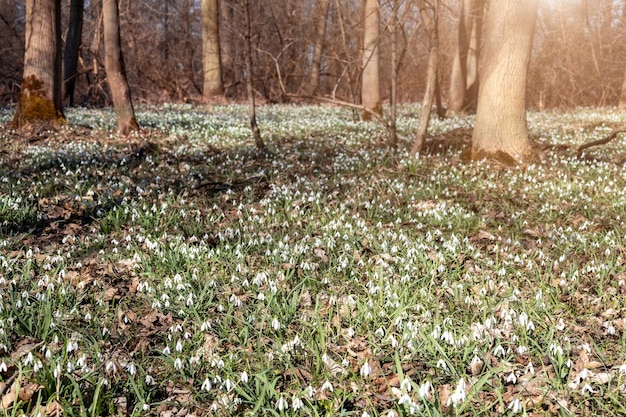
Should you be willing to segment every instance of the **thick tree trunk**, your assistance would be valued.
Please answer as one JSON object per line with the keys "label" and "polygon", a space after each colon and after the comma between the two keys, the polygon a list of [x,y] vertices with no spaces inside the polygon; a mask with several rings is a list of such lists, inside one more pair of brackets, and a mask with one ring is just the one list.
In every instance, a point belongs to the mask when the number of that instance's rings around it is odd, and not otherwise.
{"label": "thick tree trunk", "polygon": [[[380,13],[378,0],[365,0],[364,11],[364,28],[363,51],[362,78],[361,103],[364,107],[382,115],[382,106],[380,92],[379,57],[379,29]],[[369,112],[363,111],[361,116],[362,120],[369,120],[373,117]]]}
{"label": "thick tree trunk", "polygon": [[529,63],[536,17],[538,0],[510,0],[508,1],[491,1],[487,11],[485,41],[482,58],[477,114],[469,157],[474,160],[483,159],[496,160],[508,166],[537,161],[538,157],[528,136],[526,116],[526,92],[527,68]]}
{"label": "thick tree trunk", "polygon": [[69,97],[69,106],[74,106],[74,95],[77,73],[80,46],[82,39],[83,14],[84,8],[84,0],[71,0],[70,7],[70,17],[65,47],[64,60],[64,97]]}
{"label": "thick tree trunk", "polygon": [[139,126],[136,119],[132,102],[130,91],[125,72],[121,44],[119,22],[118,0],[103,0],[103,15],[105,58],[105,70],[107,75],[107,79],[111,90],[114,107],[117,119],[118,132],[123,135],[127,135],[132,131],[138,130]]}
{"label": "thick tree trunk", "polygon": [[329,8],[330,0],[320,0],[318,19],[316,23],[316,37],[314,41],[314,45],[311,69],[309,78],[308,95],[315,95],[319,87],[320,79],[320,74],[324,42]]}
{"label": "thick tree trunk", "polygon": [[202,0],[201,6],[203,55],[203,100],[210,101],[213,97],[222,95],[224,91],[222,79],[220,46],[219,33],[219,0]]}
{"label": "thick tree trunk", "polygon": [[23,80],[18,105],[13,120],[13,125],[19,128],[34,122],[48,122],[57,123],[63,121],[62,104],[60,14],[61,0],[26,0],[25,50],[24,61]]}

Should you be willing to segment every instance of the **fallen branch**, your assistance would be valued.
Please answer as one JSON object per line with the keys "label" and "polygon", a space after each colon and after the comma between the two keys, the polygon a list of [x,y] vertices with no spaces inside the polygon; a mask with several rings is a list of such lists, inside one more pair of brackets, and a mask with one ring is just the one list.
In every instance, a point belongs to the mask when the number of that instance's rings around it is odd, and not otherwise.
{"label": "fallen branch", "polygon": [[352,103],[347,101],[321,96],[317,96],[290,94],[286,94],[285,96],[290,98],[299,99],[305,99],[319,101],[337,105],[349,108],[360,110],[372,115],[372,116],[383,124],[387,130],[390,130],[391,128],[389,124],[380,113],[378,113],[372,109],[366,107],[361,105]]}
{"label": "fallen branch", "polygon": [[587,143],[581,145],[576,148],[576,155],[578,159],[582,156],[582,152],[586,149],[595,146],[603,145],[611,141],[617,137],[621,133],[626,133],[626,130],[613,130],[610,135],[605,138]]}

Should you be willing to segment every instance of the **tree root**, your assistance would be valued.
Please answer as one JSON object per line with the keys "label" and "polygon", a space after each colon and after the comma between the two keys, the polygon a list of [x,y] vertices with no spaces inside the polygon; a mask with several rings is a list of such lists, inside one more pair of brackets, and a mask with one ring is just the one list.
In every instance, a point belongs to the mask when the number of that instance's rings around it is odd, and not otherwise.
{"label": "tree root", "polygon": [[576,154],[577,158],[581,158],[583,151],[588,148],[595,146],[603,145],[615,139],[618,135],[622,133],[626,133],[626,130],[613,130],[610,135],[605,138],[580,145],[576,148]]}

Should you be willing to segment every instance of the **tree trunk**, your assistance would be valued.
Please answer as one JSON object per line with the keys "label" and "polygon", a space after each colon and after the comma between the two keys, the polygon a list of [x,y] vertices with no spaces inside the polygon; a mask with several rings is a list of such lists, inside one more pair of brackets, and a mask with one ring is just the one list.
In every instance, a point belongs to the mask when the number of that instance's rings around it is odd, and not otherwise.
{"label": "tree trunk", "polygon": [[130,91],[125,72],[123,57],[121,47],[119,20],[118,0],[103,0],[103,15],[105,58],[105,69],[112,96],[113,103],[117,119],[118,132],[123,135],[127,135],[132,131],[138,130],[139,126],[136,119],[132,102]]}
{"label": "tree trunk", "polygon": [[74,106],[74,95],[77,73],[79,54],[82,38],[83,15],[84,7],[84,0],[71,0],[70,7],[70,15],[64,57],[64,97],[69,97],[69,106]]}
{"label": "tree trunk", "polygon": [[63,121],[62,106],[62,99],[60,15],[61,0],[26,0],[26,9],[25,44],[23,79],[17,108],[13,120],[13,125],[18,128],[34,122],[50,122],[54,124]]}
{"label": "tree trunk", "polygon": [[620,109],[626,109],[626,71],[624,74],[622,86],[621,91],[619,106]]}
{"label": "tree trunk", "polygon": [[258,149],[264,151],[266,147],[262,139],[256,118],[256,111],[255,98],[253,84],[253,71],[252,56],[251,33],[251,21],[249,0],[244,0],[245,34],[245,52],[246,74],[246,88],[249,106],[249,121],[255,145]]}
{"label": "tree trunk", "polygon": [[486,16],[486,37],[482,57],[477,113],[469,157],[474,160],[484,159],[495,160],[508,166],[537,161],[538,156],[529,139],[526,117],[526,92],[527,68],[529,63],[536,17],[538,0],[491,1]]}
{"label": "tree trunk", "polygon": [[420,120],[417,135],[410,153],[414,155],[421,152],[425,141],[431,113],[432,105],[434,100],[437,82],[438,50],[438,0],[434,0],[432,17],[428,12],[426,8],[425,0],[418,0],[417,2],[421,17],[430,35],[427,74],[427,84],[421,111]]}
{"label": "tree trunk", "polygon": [[219,4],[218,0],[202,0],[201,7],[203,55],[203,99],[208,102],[214,97],[222,95],[224,93],[221,68],[221,60],[219,36]]}
{"label": "tree trunk", "polygon": [[[361,102],[364,107],[382,115],[382,106],[380,92],[379,57],[379,27],[380,13],[378,0],[365,0],[364,11],[364,27],[363,50]],[[362,120],[371,120],[372,116],[369,112],[363,111],[361,116]]]}
{"label": "tree trunk", "polygon": [[482,26],[482,17],[484,5],[484,0],[463,0],[461,14],[458,27],[458,39],[455,47],[450,84],[448,109],[454,112],[461,112],[475,106],[478,92],[478,57],[480,49]]}
{"label": "tree trunk", "polygon": [[316,26],[316,37],[314,41],[314,45],[311,70],[310,73],[308,91],[309,95],[315,95],[319,87],[321,66],[323,49],[329,8],[330,0],[320,0],[318,20]]}
{"label": "tree trunk", "polygon": [[397,93],[398,66],[397,49],[397,40],[399,4],[399,0],[393,0],[392,5],[392,12],[390,24],[391,40],[391,83],[390,106],[390,116],[389,131],[390,135],[388,144],[390,148],[395,148],[397,145]]}

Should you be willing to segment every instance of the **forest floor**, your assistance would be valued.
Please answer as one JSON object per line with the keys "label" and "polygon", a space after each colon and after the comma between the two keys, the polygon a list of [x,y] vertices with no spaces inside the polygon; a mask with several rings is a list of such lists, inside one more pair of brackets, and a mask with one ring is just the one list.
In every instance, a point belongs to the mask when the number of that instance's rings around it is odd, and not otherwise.
{"label": "forest floor", "polygon": [[[419,106],[403,106],[399,117],[400,150],[388,152],[382,125],[356,122],[352,110],[313,106],[269,106],[259,108],[259,123],[270,154],[253,149],[244,106],[197,107],[172,105],[139,109],[142,132],[126,139],[115,136],[111,111],[81,109],[67,110],[69,125],[56,130],[34,129],[19,133],[6,128],[0,134],[0,411],[5,415],[155,415],[394,416],[421,415],[626,415],[626,224],[626,145],[622,139],[586,151],[581,160],[565,147],[548,148],[541,164],[513,170],[459,160],[474,121],[470,115],[433,120],[427,152],[412,158],[407,152],[418,122]],[[599,139],[626,122],[626,114],[609,109],[582,109],[529,114],[531,135],[540,143],[576,145]],[[9,124],[10,111],[2,110],[0,122]]]}

